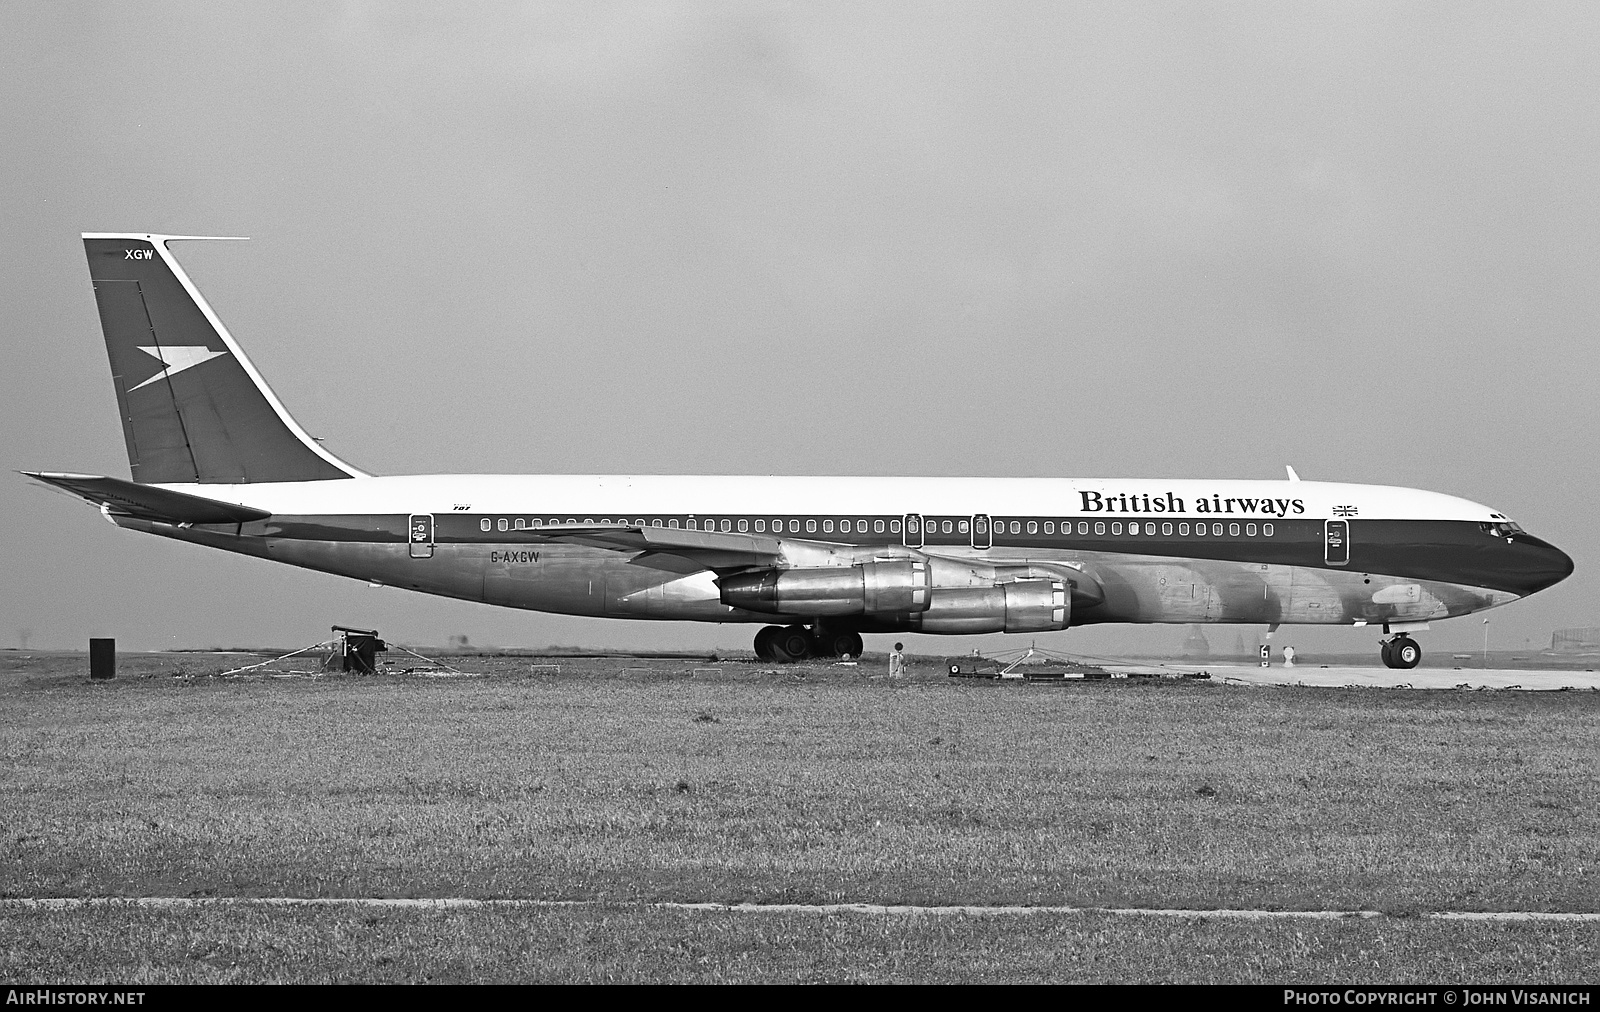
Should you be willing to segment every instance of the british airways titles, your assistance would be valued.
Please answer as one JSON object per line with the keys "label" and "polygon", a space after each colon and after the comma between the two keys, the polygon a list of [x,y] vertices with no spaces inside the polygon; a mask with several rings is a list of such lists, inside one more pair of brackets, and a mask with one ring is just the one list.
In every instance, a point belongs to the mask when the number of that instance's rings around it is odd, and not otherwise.
{"label": "british airways titles", "polygon": [[[1189,513],[1185,499],[1168,492],[1165,496],[1145,494],[1103,494],[1098,492],[1080,491],[1083,513]],[[1210,514],[1229,513],[1263,515],[1282,517],[1306,512],[1303,499],[1242,498],[1213,495],[1209,499],[1203,496],[1196,500],[1193,512]]]}

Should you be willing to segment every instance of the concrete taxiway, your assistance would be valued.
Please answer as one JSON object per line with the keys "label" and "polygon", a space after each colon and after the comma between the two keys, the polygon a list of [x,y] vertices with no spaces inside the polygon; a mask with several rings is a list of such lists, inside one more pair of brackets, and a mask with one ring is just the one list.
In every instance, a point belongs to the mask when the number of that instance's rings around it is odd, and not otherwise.
{"label": "concrete taxiway", "polygon": [[1175,676],[1205,672],[1214,680],[1240,684],[1287,686],[1543,691],[1574,690],[1600,690],[1600,674],[1594,671],[1461,668],[1421,668],[1402,670],[1376,667],[1301,665],[1289,666],[1277,662],[1270,668],[1240,664],[1106,665],[1104,667],[1117,674]]}

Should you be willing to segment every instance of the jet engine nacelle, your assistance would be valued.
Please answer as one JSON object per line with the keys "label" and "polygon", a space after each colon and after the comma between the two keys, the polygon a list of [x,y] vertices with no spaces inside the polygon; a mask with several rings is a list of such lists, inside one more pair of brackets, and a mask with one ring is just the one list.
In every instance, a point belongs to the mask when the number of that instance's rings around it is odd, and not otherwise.
{"label": "jet engine nacelle", "polygon": [[1053,631],[1067,628],[1070,622],[1071,604],[1069,589],[1065,581],[1057,579],[1025,579],[986,588],[939,589],[934,593],[931,605],[926,611],[908,616],[911,628],[930,633],[961,634],[997,632],[1030,632]]}
{"label": "jet engine nacelle", "polygon": [[769,570],[723,577],[719,581],[721,602],[734,607],[762,613],[825,616],[920,612],[930,605],[930,572],[926,562],[914,560],[868,562],[846,567]]}

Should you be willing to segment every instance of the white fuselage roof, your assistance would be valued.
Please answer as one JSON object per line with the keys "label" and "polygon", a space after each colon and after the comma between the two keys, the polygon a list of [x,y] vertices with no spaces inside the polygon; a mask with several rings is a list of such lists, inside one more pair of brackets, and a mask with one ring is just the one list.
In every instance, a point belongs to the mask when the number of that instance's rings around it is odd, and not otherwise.
{"label": "white fuselage roof", "polygon": [[1304,481],[1000,478],[604,475],[413,475],[243,485],[169,484],[162,487],[287,515],[446,513],[454,512],[604,516],[707,513],[794,515],[976,514],[1123,518],[1243,516],[1317,519],[1344,516],[1362,519],[1491,521],[1505,518],[1487,506],[1453,496],[1403,487]]}

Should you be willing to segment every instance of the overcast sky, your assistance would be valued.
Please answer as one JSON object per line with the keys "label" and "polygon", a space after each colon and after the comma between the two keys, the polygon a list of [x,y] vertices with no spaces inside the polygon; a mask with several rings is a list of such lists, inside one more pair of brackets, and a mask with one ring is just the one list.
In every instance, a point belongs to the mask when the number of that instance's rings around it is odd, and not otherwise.
{"label": "overcast sky", "polygon": [[[1552,628],[1600,624],[1595,458],[1600,263],[1600,8],[1592,4],[767,4],[11,3],[0,39],[0,178],[4,180],[0,465],[129,474],[79,231],[122,230],[253,236],[251,243],[181,243],[178,256],[294,414],[337,453],[375,473],[478,471],[1279,478],[1288,462],[1305,478],[1419,486],[1492,504],[1574,555],[1578,573],[1560,586],[1490,615],[1494,647],[1547,646]],[[5,577],[0,582],[0,645],[79,646],[96,634],[136,647],[312,643],[333,623],[371,624],[402,641],[437,644],[454,632],[501,645],[748,645],[755,627],[659,626],[546,616],[407,594],[118,530],[68,499],[0,475]],[[1182,627],[1061,633],[1050,642],[1095,651],[1181,642]],[[1350,630],[1280,633],[1280,641],[1364,651],[1374,636]],[[1478,617],[1437,625],[1423,646],[1466,649],[1482,643]]]}

